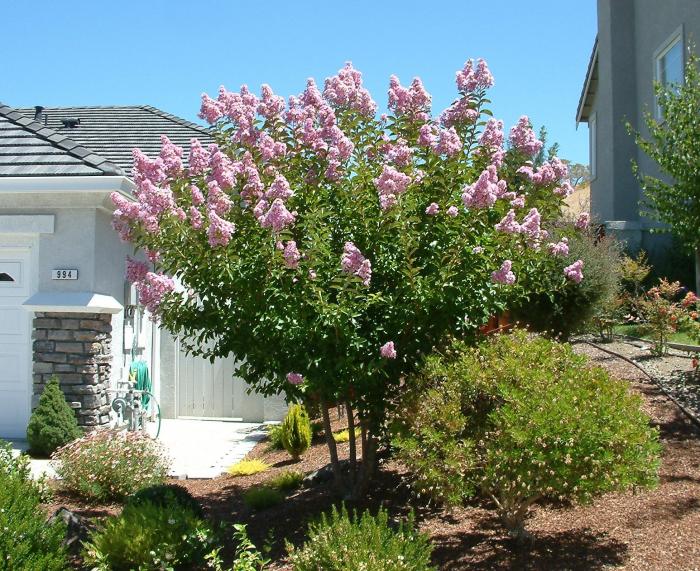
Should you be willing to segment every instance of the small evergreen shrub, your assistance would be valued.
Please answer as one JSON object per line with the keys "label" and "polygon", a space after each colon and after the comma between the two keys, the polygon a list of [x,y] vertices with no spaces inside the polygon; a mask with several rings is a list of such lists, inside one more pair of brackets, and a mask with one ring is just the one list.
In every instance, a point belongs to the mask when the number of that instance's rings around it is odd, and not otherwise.
{"label": "small evergreen shrub", "polygon": [[63,522],[48,524],[44,512],[40,506],[42,499],[41,491],[31,479],[27,458],[22,456],[13,459],[11,446],[7,443],[0,443],[0,571],[63,571],[69,567],[63,543],[66,531]]}
{"label": "small evergreen shrub", "polygon": [[657,483],[660,449],[657,430],[649,426],[649,418],[641,411],[641,396],[630,393],[627,383],[610,379],[604,368],[590,368],[586,358],[575,354],[570,346],[527,334],[521,330],[509,335],[498,335],[474,349],[457,342],[448,354],[429,356],[420,374],[408,379],[409,393],[402,413],[406,426],[396,439],[400,457],[414,474],[416,491],[442,503],[459,504],[463,499],[479,493],[492,498],[505,525],[518,538],[524,534],[523,524],[529,506],[540,498],[585,502],[602,493],[640,487],[652,487]]}
{"label": "small evergreen shrub", "polygon": [[311,444],[311,424],[307,413],[303,405],[298,404],[294,404],[289,407],[288,412],[282,424],[282,442],[285,449],[295,461],[299,460],[302,454],[308,450]]}
{"label": "small evergreen shrub", "polygon": [[263,510],[280,504],[284,501],[285,497],[283,493],[279,490],[268,486],[258,486],[249,489],[244,493],[243,498],[244,503],[249,507],[257,511]]}
{"label": "small evergreen shrub", "polygon": [[287,470],[274,477],[269,479],[264,484],[268,486],[283,492],[291,491],[298,488],[302,483],[304,476],[303,472],[297,471]]}
{"label": "small evergreen shrub", "polygon": [[125,505],[139,505],[146,502],[164,508],[176,504],[188,509],[194,513],[197,517],[203,517],[202,505],[194,498],[186,488],[176,484],[161,484],[143,488],[127,498]]}
{"label": "small evergreen shrub", "polygon": [[355,512],[351,517],[344,506],[338,511],[334,506],[329,515],[322,514],[320,521],[309,525],[307,543],[296,549],[288,544],[290,555],[290,562],[294,571],[356,571],[360,569],[367,571],[427,571],[435,569],[430,563],[432,548],[426,535],[415,530],[412,514],[407,522],[402,522],[397,526],[390,525],[387,512],[381,509],[376,517],[365,511],[359,518]]}
{"label": "small evergreen shrub", "polygon": [[127,504],[120,515],[109,517],[100,529],[92,533],[84,549],[84,561],[93,569],[103,571],[137,569],[144,571],[187,568],[193,565],[203,565],[206,556],[214,546],[213,533],[209,525],[190,509],[178,503],[167,506],[160,506],[147,501],[136,504]]}
{"label": "small evergreen shrub", "polygon": [[146,487],[164,483],[167,475],[169,463],[160,444],[139,432],[128,432],[104,430],[94,432],[59,449],[53,456],[54,466],[64,488],[86,499],[98,501],[120,500]]}
{"label": "small evergreen shrub", "polygon": [[283,450],[284,448],[282,437],[282,424],[276,424],[274,425],[269,425],[267,429],[268,433],[268,440],[271,448],[277,450]]}
{"label": "small evergreen shrub", "polygon": [[32,453],[41,456],[49,456],[59,448],[82,436],[82,431],[78,425],[75,414],[66,401],[57,378],[53,376],[43,390],[37,407],[32,413],[27,429],[27,438]]}
{"label": "small evergreen shrub", "polygon": [[255,459],[248,460],[244,459],[229,467],[227,470],[228,474],[235,477],[243,476],[247,476],[266,471],[270,468],[270,465],[261,460]]}

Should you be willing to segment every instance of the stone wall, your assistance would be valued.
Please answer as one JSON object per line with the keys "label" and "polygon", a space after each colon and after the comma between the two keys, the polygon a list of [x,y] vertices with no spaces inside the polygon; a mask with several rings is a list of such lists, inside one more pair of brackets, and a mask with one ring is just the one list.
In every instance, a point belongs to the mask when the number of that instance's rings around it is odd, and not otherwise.
{"label": "stone wall", "polygon": [[33,408],[37,405],[39,397],[49,379],[55,374],[68,402],[76,411],[79,425],[97,427],[109,423],[109,400],[106,390],[109,385],[111,365],[111,315],[92,313],[46,313],[36,312],[33,324]]}

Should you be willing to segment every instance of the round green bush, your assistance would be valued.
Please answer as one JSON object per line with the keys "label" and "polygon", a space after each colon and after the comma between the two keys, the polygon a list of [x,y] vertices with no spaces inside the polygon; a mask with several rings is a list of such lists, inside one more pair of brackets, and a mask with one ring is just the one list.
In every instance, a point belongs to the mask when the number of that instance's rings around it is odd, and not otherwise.
{"label": "round green bush", "polygon": [[428,357],[420,375],[408,379],[409,393],[403,409],[404,428],[396,438],[400,458],[413,472],[416,491],[444,503],[457,504],[478,492],[493,499],[504,524],[517,536],[524,534],[523,523],[529,506],[541,498],[585,502],[602,493],[638,487],[652,487],[657,483],[660,451],[658,431],[649,425],[649,419],[641,409],[641,396],[631,393],[626,382],[612,380],[604,369],[591,367],[586,358],[575,354],[570,346],[518,330],[511,334],[497,335],[475,349],[456,342],[448,354]]}
{"label": "round green bush", "polygon": [[284,501],[285,497],[284,493],[278,489],[267,485],[263,485],[251,488],[244,493],[243,498],[244,503],[249,507],[257,511],[263,510],[280,504]]}
{"label": "round green bush", "polygon": [[187,489],[179,485],[173,484],[160,484],[143,488],[127,498],[125,505],[139,505],[146,502],[150,502],[154,505],[165,508],[171,505],[176,504],[188,509],[194,513],[197,517],[203,517],[203,512],[201,504],[193,497]]}
{"label": "round green bush", "polygon": [[298,549],[288,544],[290,555],[290,562],[294,571],[356,571],[360,569],[367,571],[429,571],[435,569],[430,563],[432,547],[427,536],[415,530],[412,513],[408,522],[401,522],[396,526],[390,524],[387,512],[381,509],[376,517],[365,511],[359,518],[355,512],[351,517],[344,505],[339,512],[334,506],[329,515],[322,514],[320,521],[309,525],[307,542]]}
{"label": "round green bush", "polygon": [[151,570],[190,568],[191,565],[203,565],[205,556],[213,549],[213,534],[210,526],[190,509],[177,503],[166,507],[147,502],[126,505],[121,514],[108,518],[101,528],[92,533],[84,549],[84,561],[93,569],[104,571],[139,569],[144,571]]}
{"label": "round green bush", "polygon": [[292,404],[281,426],[281,437],[282,443],[285,449],[292,457],[295,461],[299,460],[302,454],[308,450],[311,444],[311,424],[307,413],[303,405]]}
{"label": "round green bush", "polygon": [[169,463],[160,444],[142,433],[106,430],[100,430],[74,441],[59,449],[53,456],[55,469],[63,487],[69,491],[89,500],[102,501],[121,500],[143,488],[164,483],[167,475]]}
{"label": "round green bush", "polygon": [[67,403],[59,385],[57,378],[53,377],[46,385],[40,397],[38,405],[31,415],[27,430],[27,439],[32,453],[41,456],[49,456],[59,448],[82,436],[82,432],[78,425],[74,412]]}
{"label": "round green bush", "polygon": [[8,445],[2,445],[2,463],[0,470],[0,571],[63,571],[69,567],[63,543],[66,531],[64,523],[60,521],[48,525],[44,511],[40,508],[41,494],[37,486],[32,482],[25,461],[7,461],[11,454],[4,454],[10,450]]}

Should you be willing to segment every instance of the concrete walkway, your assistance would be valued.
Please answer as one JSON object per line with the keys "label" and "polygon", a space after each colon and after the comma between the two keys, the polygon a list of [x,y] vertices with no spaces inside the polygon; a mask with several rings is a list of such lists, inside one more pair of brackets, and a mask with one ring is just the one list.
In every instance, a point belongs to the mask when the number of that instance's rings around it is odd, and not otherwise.
{"label": "concrete walkway", "polygon": [[[167,455],[171,460],[170,476],[182,479],[209,479],[221,475],[231,465],[242,459],[267,434],[264,424],[216,420],[163,419],[158,441],[165,447]],[[49,478],[56,476],[49,460],[31,459],[32,474],[35,478],[45,473]],[[15,441],[12,447],[16,455],[28,449],[27,442]]]}

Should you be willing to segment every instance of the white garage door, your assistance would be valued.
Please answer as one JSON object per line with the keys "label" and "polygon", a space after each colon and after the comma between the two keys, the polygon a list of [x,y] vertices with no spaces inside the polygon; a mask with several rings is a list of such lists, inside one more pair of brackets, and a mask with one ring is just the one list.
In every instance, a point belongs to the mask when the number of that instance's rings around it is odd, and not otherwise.
{"label": "white garage door", "polygon": [[30,313],[20,306],[30,295],[30,254],[28,249],[14,250],[0,248],[0,437],[9,438],[24,438],[30,413],[31,365]]}
{"label": "white garage door", "polygon": [[181,351],[177,356],[177,367],[176,371],[178,394],[178,416],[183,417],[234,418],[234,398],[233,359],[217,359],[211,364],[208,359],[188,355]]}

